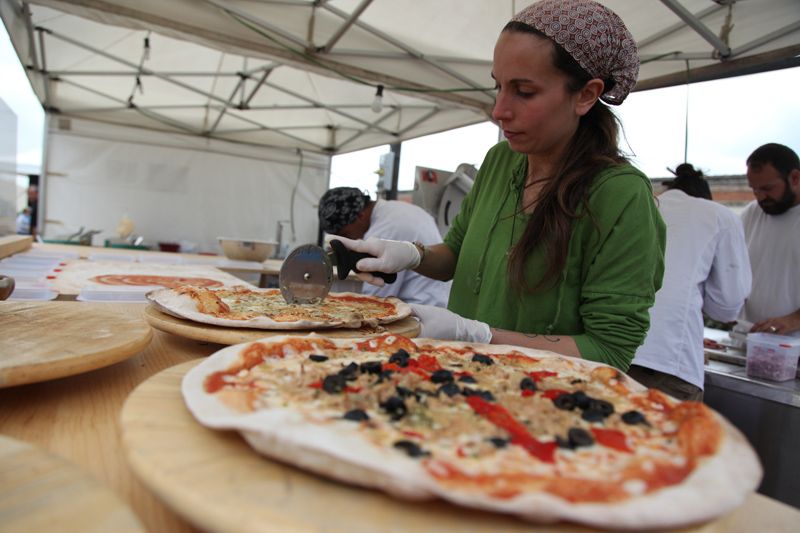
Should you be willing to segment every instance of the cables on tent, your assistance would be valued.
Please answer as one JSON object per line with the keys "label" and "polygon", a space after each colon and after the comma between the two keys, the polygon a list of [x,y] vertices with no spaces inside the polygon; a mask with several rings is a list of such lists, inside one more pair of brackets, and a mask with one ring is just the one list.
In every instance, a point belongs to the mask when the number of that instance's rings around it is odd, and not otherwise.
{"label": "cables on tent", "polygon": [[143,48],[133,86],[131,93],[127,100],[128,107],[135,107],[133,100],[137,90],[142,94],[144,93],[143,86],[141,79],[141,75],[143,70],[143,66],[145,61],[150,59],[150,37],[151,33],[149,30],[143,40]]}

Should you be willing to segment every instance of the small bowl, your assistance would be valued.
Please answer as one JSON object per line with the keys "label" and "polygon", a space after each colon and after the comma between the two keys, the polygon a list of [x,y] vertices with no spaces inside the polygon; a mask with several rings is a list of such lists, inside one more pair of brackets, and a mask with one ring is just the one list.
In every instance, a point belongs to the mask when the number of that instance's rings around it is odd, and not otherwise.
{"label": "small bowl", "polygon": [[227,259],[236,260],[253,261],[262,262],[273,255],[277,247],[277,243],[272,241],[248,240],[219,237],[218,241]]}

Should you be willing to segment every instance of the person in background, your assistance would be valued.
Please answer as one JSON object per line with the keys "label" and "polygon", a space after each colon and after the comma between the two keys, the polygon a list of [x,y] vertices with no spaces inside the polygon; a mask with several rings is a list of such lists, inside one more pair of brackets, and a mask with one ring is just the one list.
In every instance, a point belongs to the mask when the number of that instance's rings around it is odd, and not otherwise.
{"label": "person in background", "polygon": [[30,210],[30,218],[29,233],[33,236],[36,241],[37,237],[37,233],[39,194],[38,186],[39,180],[39,175],[29,175],[29,185],[27,191],[28,203],[28,207]]}
{"label": "person in background", "polygon": [[790,148],[781,144],[771,143],[757,148],[747,159],[747,180],[755,196],[755,201],[748,204],[741,215],[753,274],[753,284],[751,293],[745,304],[741,318],[754,324],[750,331],[800,336],[800,286],[797,269],[800,262],[800,166],[797,154]]}
{"label": "person in background", "polygon": [[751,286],[751,272],[742,224],[736,214],[725,206],[712,202],[710,188],[702,172],[685,162],[676,168],[674,180],[665,184],[668,189],[658,197],[658,208],[667,226],[667,239],[663,285],[656,295],[655,304],[650,310],[650,328],[644,343],[637,351],[628,374],[646,386],[659,389],[677,399],[701,401],[704,387],[703,313],[720,322],[732,322],[738,317]]}
{"label": "person in background", "polygon": [[31,207],[26,207],[21,211],[20,211],[16,218],[16,233],[24,235],[31,235]]}
{"label": "person in background", "polygon": [[495,46],[492,73],[498,91],[492,114],[506,138],[488,152],[443,244],[432,246],[377,239],[345,242],[347,246],[377,257],[359,261],[361,271],[395,272],[410,268],[438,280],[454,279],[447,309],[412,306],[422,323],[422,337],[525,346],[607,363],[626,371],[649,326],[649,311],[662,280],[665,228],[656,207],[649,179],[627,161],[618,148],[619,123],[607,104],[620,105],[637,81],[639,60],[633,37],[616,14],[597,2],[585,0],[542,0],[523,9],[504,27]]}
{"label": "person in background", "polygon": [[[412,204],[400,201],[371,200],[369,196],[358,189],[350,187],[338,187],[327,191],[320,200],[318,210],[320,228],[327,233],[352,239],[361,239],[373,237],[414,241],[427,245],[433,245],[442,241],[438,228],[432,216],[420,207]],[[450,284],[425,277],[413,271],[399,272],[396,282],[379,287],[365,283],[362,293],[383,297],[394,296],[407,303],[416,303],[444,307],[447,303]]]}

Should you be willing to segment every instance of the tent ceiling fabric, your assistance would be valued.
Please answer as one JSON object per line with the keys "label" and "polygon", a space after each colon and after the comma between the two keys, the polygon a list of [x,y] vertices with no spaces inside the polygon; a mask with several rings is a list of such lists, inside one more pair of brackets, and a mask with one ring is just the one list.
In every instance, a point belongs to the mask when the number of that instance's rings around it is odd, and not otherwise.
{"label": "tent ceiling fabric", "polygon": [[[37,94],[47,110],[71,116],[260,145],[335,154],[396,142],[487,120],[492,106],[491,54],[497,35],[513,13],[531,2],[507,0],[116,0],[4,0],[3,18]],[[798,64],[800,49],[800,1],[785,0],[601,0],[624,19],[639,44],[642,61],[638,90]],[[371,108],[378,84],[383,86],[383,108],[376,113]]]}

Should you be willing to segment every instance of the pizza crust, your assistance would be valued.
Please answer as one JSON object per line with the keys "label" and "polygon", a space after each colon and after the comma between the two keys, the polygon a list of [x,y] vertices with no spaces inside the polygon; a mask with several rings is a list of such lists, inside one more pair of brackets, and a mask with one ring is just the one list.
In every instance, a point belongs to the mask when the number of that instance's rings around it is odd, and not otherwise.
{"label": "pizza crust", "polygon": [[[262,454],[341,481],[381,490],[405,499],[416,500],[439,498],[467,507],[512,514],[537,523],[549,523],[564,520],[605,528],[632,529],[684,526],[712,519],[738,507],[759,484],[762,474],[761,466],[753,450],[739,431],[720,416],[715,414],[723,429],[722,445],[717,454],[705,460],[681,483],[618,503],[573,503],[548,493],[528,493],[508,499],[496,499],[480,494],[450,490],[436,482],[420,465],[419,461],[373,445],[358,435],[358,428],[350,422],[336,421],[326,425],[307,424],[299,413],[287,409],[263,410],[245,414],[233,412],[211,394],[206,393],[203,386],[206,376],[229,368],[239,360],[239,354],[246,345],[234,345],[217,352],[188,372],[182,383],[182,392],[188,408],[201,424],[212,428],[239,430],[252,447]],[[539,359],[564,357],[551,352],[508,346],[415,339],[417,345],[468,347],[493,353],[519,353]],[[631,389],[642,391],[647,389],[626,375],[619,375]],[[345,339],[324,339],[339,346],[351,346],[352,342]],[[580,360],[588,369],[607,366],[593,361]],[[262,340],[269,343],[280,343],[291,337],[281,336]]]}
{"label": "pizza crust", "polygon": [[[366,318],[354,317],[325,321],[313,320],[277,321],[267,316],[260,316],[242,320],[224,318],[200,312],[196,302],[191,296],[179,292],[173,289],[161,289],[148,292],[146,296],[159,310],[175,317],[218,326],[273,330],[296,330],[334,328],[359,328],[365,326],[373,326],[394,322],[405,318],[411,314],[411,309],[409,305],[394,297],[385,298],[371,297],[359,294],[346,292],[329,294],[329,296],[368,298],[374,298],[391,303],[394,307],[395,313],[389,316],[370,319]],[[275,289],[252,289],[248,287],[251,292],[273,294]]]}

